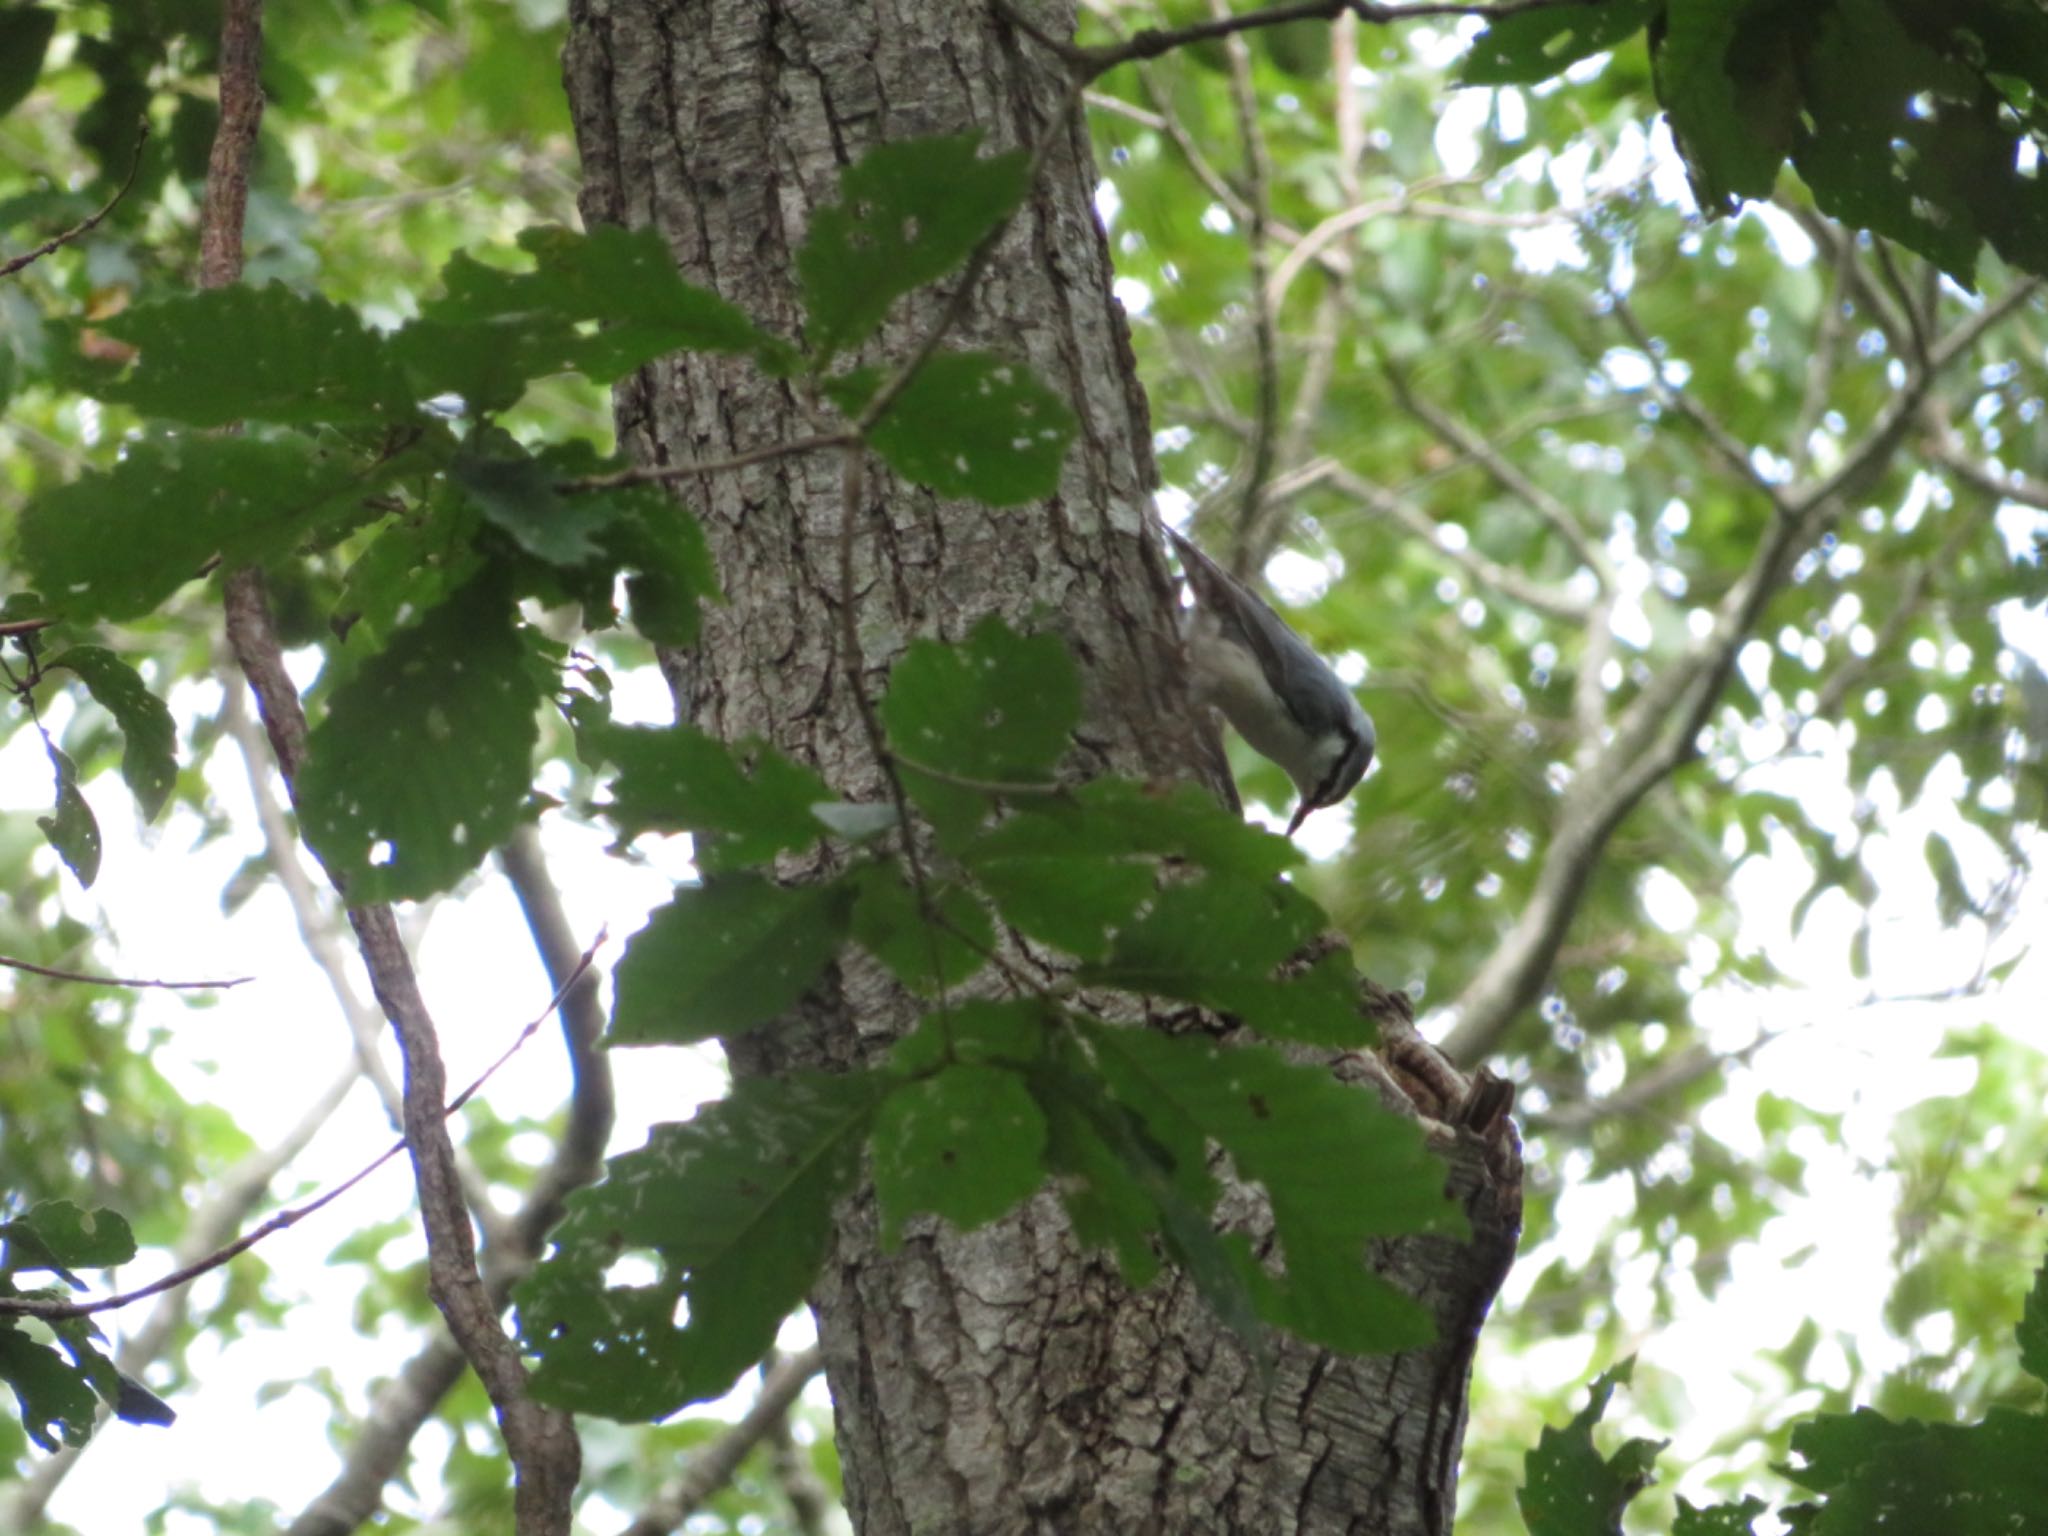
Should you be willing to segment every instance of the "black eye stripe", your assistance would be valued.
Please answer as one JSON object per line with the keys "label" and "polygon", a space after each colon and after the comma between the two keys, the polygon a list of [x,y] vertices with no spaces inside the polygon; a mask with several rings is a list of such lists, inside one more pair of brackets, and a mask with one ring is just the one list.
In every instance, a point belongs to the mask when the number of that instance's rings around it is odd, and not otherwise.
{"label": "black eye stripe", "polygon": [[[1345,784],[1347,779],[1355,783],[1370,764],[1372,750],[1358,736],[1349,736],[1346,748],[1315,788],[1309,799],[1310,804],[1320,807],[1329,805],[1343,796],[1339,786]],[[1357,770],[1356,774],[1347,773],[1355,761]]]}

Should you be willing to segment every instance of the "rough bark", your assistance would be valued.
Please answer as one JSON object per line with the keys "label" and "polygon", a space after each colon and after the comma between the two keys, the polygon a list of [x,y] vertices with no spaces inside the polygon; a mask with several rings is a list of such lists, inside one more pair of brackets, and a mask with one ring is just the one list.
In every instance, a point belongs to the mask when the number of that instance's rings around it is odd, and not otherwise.
{"label": "rough bark", "polygon": [[[1086,717],[1069,764],[1075,773],[1200,778],[1209,764],[1178,674],[1171,591],[1149,508],[1150,430],[1092,201],[1094,173],[1082,124],[1051,119],[1064,82],[1046,54],[970,0],[575,0],[566,72],[584,163],[586,220],[660,228],[685,272],[792,337],[802,325],[791,264],[813,208],[833,199],[840,169],[874,143],[978,127],[995,149],[1060,135],[1060,145],[969,304],[956,340],[1021,356],[1074,404],[1082,426],[1056,498],[1002,512],[933,497],[871,466],[855,535],[856,619],[870,691],[913,637],[959,638],[986,613],[1065,638],[1087,675]],[[1477,1240],[1387,1243],[1372,1262],[1436,1310],[1444,1342],[1406,1355],[1357,1361],[1283,1345],[1270,1389],[1188,1286],[1166,1281],[1134,1296],[1106,1262],[1078,1253],[1053,1202],[968,1237],[925,1228],[884,1254],[869,1199],[846,1201],[816,1305],[854,1524],[862,1532],[1447,1532],[1473,1333],[1511,1257],[1520,1209],[1512,1142],[1442,1129],[1452,1184],[1473,1210]],[[837,654],[839,465],[828,456],[775,460],[679,487],[706,526],[731,603],[710,613],[701,647],[669,666],[682,715],[727,738],[755,733],[819,767],[843,794],[873,800],[883,790]],[[621,388],[616,406],[624,444],[643,463],[672,465],[727,456],[815,431],[793,389],[728,359],[665,360]],[[742,1072],[869,1060],[917,1016],[914,1003],[877,973],[851,962],[793,1018],[734,1045]],[[903,357],[939,307],[939,294],[903,304],[870,351],[875,361]],[[1340,1069],[1412,1113],[1403,1072],[1355,1058]]]}

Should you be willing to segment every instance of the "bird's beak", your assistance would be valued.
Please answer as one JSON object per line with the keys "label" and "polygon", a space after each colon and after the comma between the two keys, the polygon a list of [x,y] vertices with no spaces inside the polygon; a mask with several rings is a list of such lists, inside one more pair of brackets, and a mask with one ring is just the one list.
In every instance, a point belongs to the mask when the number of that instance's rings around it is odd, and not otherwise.
{"label": "bird's beak", "polygon": [[1304,797],[1298,805],[1286,830],[1286,835],[1292,837],[1308,815],[1318,807]]}

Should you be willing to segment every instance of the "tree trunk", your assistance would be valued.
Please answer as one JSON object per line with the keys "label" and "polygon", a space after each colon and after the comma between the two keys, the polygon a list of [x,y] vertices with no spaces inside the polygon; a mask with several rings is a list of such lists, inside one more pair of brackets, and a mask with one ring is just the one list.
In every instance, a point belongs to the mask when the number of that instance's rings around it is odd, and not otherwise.
{"label": "tree trunk", "polygon": [[[1086,713],[1069,766],[1077,776],[1200,777],[1216,760],[1184,692],[1173,634],[1174,596],[1153,527],[1148,419],[1092,198],[1095,178],[1083,124],[1054,117],[1065,82],[1054,59],[972,0],[575,0],[566,74],[585,170],[585,219],[661,229],[684,272],[790,337],[801,332],[792,261],[813,209],[834,199],[840,169],[876,143],[979,128],[991,150],[1057,137],[1056,147],[952,336],[1023,358],[1078,411],[1081,427],[1056,498],[1005,511],[936,498],[870,464],[854,544],[856,622],[871,696],[913,637],[961,638],[984,614],[1063,636],[1085,670]],[[882,1251],[871,1197],[847,1200],[815,1304],[832,1389],[850,1513],[861,1534],[1026,1532],[1448,1532],[1473,1335],[1511,1256],[1520,1207],[1511,1140],[1443,1132],[1452,1183],[1474,1214],[1475,1240],[1385,1243],[1370,1261],[1436,1311],[1443,1342],[1405,1355],[1353,1360],[1278,1341],[1270,1386],[1187,1285],[1169,1278],[1132,1295],[1106,1259],[1079,1253],[1049,1198],[973,1235],[915,1226],[896,1253]],[[840,463],[815,454],[682,482],[681,493],[703,520],[731,603],[709,612],[700,648],[668,663],[681,714],[720,736],[760,735],[818,768],[849,798],[879,799],[883,786],[849,691],[839,640]],[[654,365],[618,391],[621,440],[644,464],[721,458],[815,432],[796,390],[735,359],[690,356]],[[873,1058],[921,1011],[876,970],[851,959],[794,1017],[732,1046],[737,1071],[848,1065]],[[870,360],[900,360],[932,321],[942,295],[919,294],[898,307]],[[1339,1070],[1411,1111],[1378,1061],[1350,1058]]]}

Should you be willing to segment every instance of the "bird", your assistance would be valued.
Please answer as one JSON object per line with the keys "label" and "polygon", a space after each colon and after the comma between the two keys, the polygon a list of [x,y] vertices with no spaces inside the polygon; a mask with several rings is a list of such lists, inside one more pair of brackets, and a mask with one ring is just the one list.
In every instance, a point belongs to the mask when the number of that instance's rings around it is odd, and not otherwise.
{"label": "bird", "polygon": [[1310,813],[1340,803],[1360,781],[1376,754],[1376,732],[1370,717],[1336,673],[1263,600],[1174,529],[1166,528],[1195,601],[1185,620],[1185,649],[1197,699],[1220,710],[1248,745],[1285,770],[1301,796],[1286,830],[1291,837]]}

